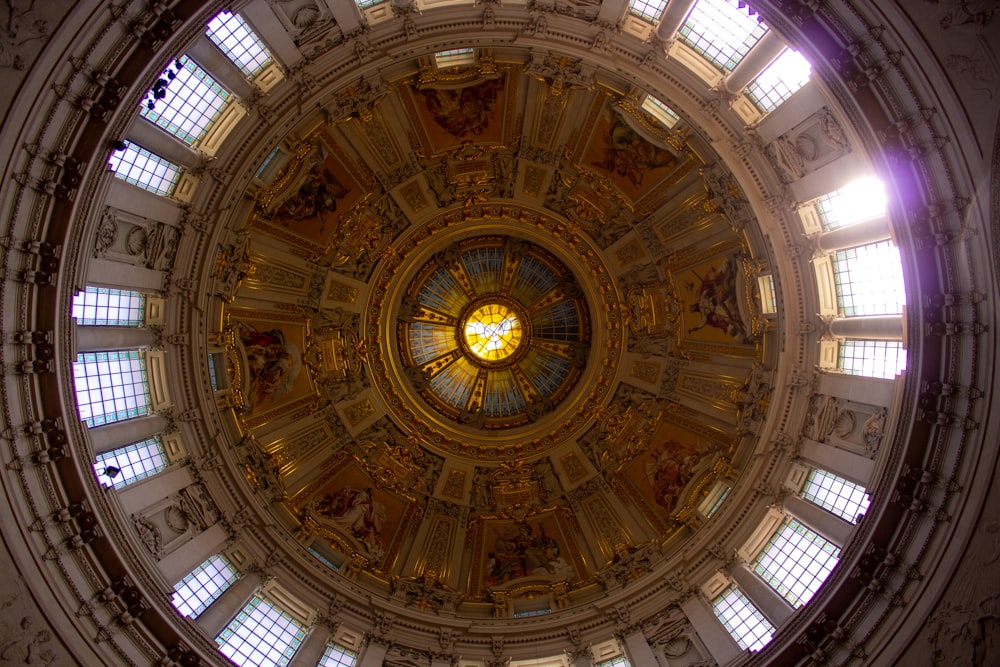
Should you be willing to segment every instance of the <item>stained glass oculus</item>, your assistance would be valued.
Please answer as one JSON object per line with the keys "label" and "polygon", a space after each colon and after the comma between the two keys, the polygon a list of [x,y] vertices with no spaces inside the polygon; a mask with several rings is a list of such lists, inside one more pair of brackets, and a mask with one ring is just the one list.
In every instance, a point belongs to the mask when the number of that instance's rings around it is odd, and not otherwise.
{"label": "stained glass oculus", "polygon": [[587,302],[569,270],[556,258],[538,245],[498,234],[465,239],[437,253],[419,269],[402,300],[396,333],[407,377],[415,391],[438,412],[459,423],[482,429],[510,428],[538,420],[569,395],[580,376],[589,350],[590,330]]}
{"label": "stained glass oculus", "polygon": [[482,361],[501,361],[508,358],[518,350],[524,332],[520,319],[514,309],[509,305],[491,300],[485,304],[474,309],[463,321],[463,332],[464,340],[471,354]]}

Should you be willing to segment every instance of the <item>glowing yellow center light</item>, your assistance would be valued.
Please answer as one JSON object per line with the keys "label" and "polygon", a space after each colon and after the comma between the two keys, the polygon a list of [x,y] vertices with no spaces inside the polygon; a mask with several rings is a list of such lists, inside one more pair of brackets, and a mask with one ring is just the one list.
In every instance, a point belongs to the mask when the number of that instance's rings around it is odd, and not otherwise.
{"label": "glowing yellow center light", "polygon": [[484,361],[499,361],[507,358],[515,352],[522,339],[523,333],[521,323],[513,311],[505,305],[494,303],[481,306],[468,315],[464,328],[465,341],[472,354]]}

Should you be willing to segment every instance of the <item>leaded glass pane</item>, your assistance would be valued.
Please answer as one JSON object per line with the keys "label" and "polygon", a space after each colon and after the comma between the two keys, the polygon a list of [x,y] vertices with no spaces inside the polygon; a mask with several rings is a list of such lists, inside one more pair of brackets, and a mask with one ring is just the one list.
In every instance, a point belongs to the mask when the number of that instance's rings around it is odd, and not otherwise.
{"label": "leaded glass pane", "polygon": [[[164,470],[168,463],[165,451],[159,438],[155,437],[139,442],[130,444],[111,451],[98,454],[93,467],[96,475],[104,486],[112,486],[119,489]],[[117,474],[110,474],[117,469]]]}
{"label": "leaded glass pane", "polygon": [[822,226],[824,230],[830,230],[883,216],[887,213],[887,201],[883,183],[876,178],[862,178],[817,199],[814,204]]}
{"label": "leaded glass pane", "polygon": [[769,643],[775,630],[773,626],[763,615],[734,584],[712,601],[713,611],[725,628],[742,649],[753,651],[758,651]]}
{"label": "leaded glass pane", "polygon": [[189,145],[203,138],[214,123],[219,118],[231,95],[217,83],[188,56],[182,56],[161,74],[160,81],[166,83],[165,98],[154,100],[152,91],[140,111],[141,115]]}
{"label": "leaded glass pane", "polygon": [[285,667],[305,637],[306,631],[302,624],[258,593],[216,638],[219,651],[239,665],[252,665],[256,667]]}
{"label": "leaded glass pane", "polygon": [[808,602],[838,563],[840,551],[836,546],[794,519],[788,517],[751,565],[755,572],[796,608]]}
{"label": "leaded glass pane", "polygon": [[267,67],[272,61],[272,57],[267,48],[241,17],[224,11],[219,14],[208,23],[207,35],[226,56],[249,78],[253,78]]}
{"label": "leaded glass pane", "polygon": [[137,145],[129,142],[123,142],[124,148],[114,151],[109,158],[109,164],[116,177],[158,195],[172,195],[181,174],[181,168]]}
{"label": "leaded glass pane", "polygon": [[838,368],[845,373],[868,377],[891,379],[906,370],[906,352],[900,341],[870,340],[858,340],[846,339],[839,342],[838,357]]}
{"label": "leaded glass pane", "polygon": [[901,314],[905,303],[905,291],[899,250],[890,240],[841,250],[834,254],[832,265],[840,315],[846,317]]}
{"label": "leaded glass pane", "polygon": [[864,514],[869,506],[870,502],[865,488],[846,479],[820,469],[814,469],[810,471],[805,485],[800,493],[801,497],[839,516],[852,524],[857,522],[858,516]]}
{"label": "leaded glass pane", "polygon": [[659,21],[667,4],[667,0],[630,0],[629,5],[629,12],[643,20],[654,24]]}
{"label": "leaded glass pane", "polygon": [[772,111],[808,82],[811,76],[811,64],[801,54],[791,49],[785,49],[759,76],[750,83],[747,89],[747,95],[759,110],[766,113]]}
{"label": "leaded glass pane", "polygon": [[356,663],[357,657],[357,653],[338,644],[334,643],[329,643],[317,667],[353,667]]}
{"label": "leaded glass pane", "polygon": [[240,573],[224,555],[219,554],[213,556],[198,566],[175,586],[171,602],[181,615],[192,618],[196,618],[233,583],[239,578]]}
{"label": "leaded glass pane", "polygon": [[145,296],[137,292],[112,288],[88,286],[85,290],[74,295],[71,314],[79,326],[140,326],[144,323],[145,307]]}
{"label": "leaded glass pane", "polygon": [[80,353],[73,365],[75,389],[80,417],[90,428],[148,414],[150,410],[150,400],[144,354],[138,350],[111,351]]}
{"label": "leaded glass pane", "polygon": [[764,34],[768,27],[760,20],[747,3],[741,0],[698,0],[679,32],[679,38],[723,71],[732,71],[735,67]]}

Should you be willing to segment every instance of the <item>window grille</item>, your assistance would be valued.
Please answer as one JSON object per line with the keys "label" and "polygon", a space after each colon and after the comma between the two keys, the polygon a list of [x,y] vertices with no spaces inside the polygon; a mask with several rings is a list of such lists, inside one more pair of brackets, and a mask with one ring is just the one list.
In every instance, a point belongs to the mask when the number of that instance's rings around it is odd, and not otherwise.
{"label": "window grille", "polygon": [[71,313],[79,326],[140,326],[144,323],[145,309],[145,296],[137,292],[112,288],[89,286],[74,296]]}
{"label": "window grille", "polygon": [[285,667],[305,637],[306,631],[302,624],[258,593],[215,639],[220,651],[237,664],[259,667]]}
{"label": "window grille", "polygon": [[758,651],[769,643],[775,630],[773,626],[742,592],[737,586],[731,585],[712,601],[713,612],[736,642],[745,650]]}
{"label": "window grille", "polygon": [[238,14],[233,14],[223,11],[208,23],[207,35],[216,45],[247,77],[252,79],[274,61],[269,51],[261,40]]}
{"label": "window grille", "polygon": [[196,618],[233,583],[239,578],[240,573],[224,555],[218,554],[203,562],[175,586],[172,604],[182,616]]}
{"label": "window grille", "polygon": [[796,608],[808,602],[826,579],[839,560],[840,549],[794,519],[788,517],[771,538],[766,546],[751,565],[754,571]]}
{"label": "window grille", "polygon": [[144,354],[138,350],[111,351],[80,353],[73,365],[75,386],[80,419],[86,422],[90,428],[148,414],[150,410],[150,399]]}
{"label": "window grille", "polygon": [[[111,451],[98,454],[93,467],[98,478],[104,486],[112,486],[119,489],[160,472],[167,466],[168,462],[162,443],[157,436],[140,442],[130,444]],[[118,471],[114,474],[109,474],[113,471]]]}
{"label": "window grille", "polygon": [[744,0],[699,0],[692,9],[679,32],[679,38],[712,63],[722,71],[732,71],[766,32],[768,28],[749,7]]}
{"label": "window grille", "polygon": [[182,172],[180,167],[137,145],[126,141],[123,148],[112,153],[109,159],[109,165],[117,178],[156,194],[165,196],[172,195]]}

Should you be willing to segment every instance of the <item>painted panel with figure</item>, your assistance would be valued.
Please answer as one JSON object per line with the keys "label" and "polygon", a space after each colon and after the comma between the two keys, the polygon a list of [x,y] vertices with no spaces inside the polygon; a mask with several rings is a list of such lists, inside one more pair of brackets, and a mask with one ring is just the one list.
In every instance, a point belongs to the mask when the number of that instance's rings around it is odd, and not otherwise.
{"label": "painted panel with figure", "polygon": [[338,466],[334,472],[309,489],[306,505],[312,518],[334,546],[348,552],[357,551],[363,554],[378,571],[391,566],[399,547],[399,539],[409,518],[411,503],[385,489],[378,487],[377,482],[355,461],[349,459],[344,466]]}
{"label": "painted panel with figure", "polygon": [[358,222],[356,207],[369,198],[373,186],[365,170],[354,163],[329,135],[321,131],[304,141],[272,187],[258,195],[259,206],[252,223],[267,233],[322,255],[335,246],[347,255],[354,256],[363,244],[366,231]]}
{"label": "painted panel with figure", "polygon": [[738,243],[726,243],[698,252],[679,252],[667,267],[681,305],[681,320],[677,330],[679,345],[739,355],[753,354],[757,338],[754,334],[753,318],[759,311],[754,295],[755,281],[749,279],[744,268],[744,251]]}
{"label": "painted panel with figure", "polygon": [[700,425],[687,423],[684,419],[670,416],[660,420],[649,440],[649,445],[622,468],[618,476],[619,488],[638,507],[654,527],[660,530],[668,529],[674,515],[681,509],[699,478],[710,472],[719,455],[727,451],[729,439],[721,433]]}
{"label": "painted panel with figure", "polygon": [[543,578],[555,581],[560,580],[577,581],[584,570],[578,547],[573,541],[562,517],[556,512],[546,512],[518,521],[511,519],[482,519],[477,526],[476,552],[471,579],[471,590],[479,593],[525,578]]}
{"label": "painted panel with figure", "polygon": [[469,143],[482,146],[497,146],[509,143],[511,120],[508,116],[508,108],[515,92],[509,68],[502,68],[499,72],[483,77],[474,70],[469,70],[469,76],[451,81],[437,81],[419,87],[404,85],[400,89],[405,106],[425,148],[434,155]]}
{"label": "painted panel with figure", "polygon": [[311,376],[303,367],[302,353],[308,347],[309,325],[306,317],[294,314],[233,308],[227,311],[228,328],[233,334],[232,339],[242,371],[240,391],[246,418],[258,423],[272,419],[306,400],[314,400],[316,393]]}
{"label": "painted panel with figure", "polygon": [[656,144],[640,134],[617,112],[612,108],[610,96],[601,96],[596,102],[589,119],[590,133],[578,150],[576,161],[579,167],[608,178],[627,199],[634,204],[679,174],[681,163],[686,162],[688,158],[668,147]]}

